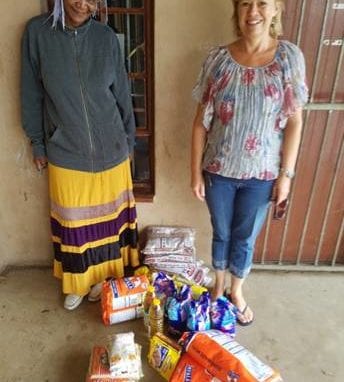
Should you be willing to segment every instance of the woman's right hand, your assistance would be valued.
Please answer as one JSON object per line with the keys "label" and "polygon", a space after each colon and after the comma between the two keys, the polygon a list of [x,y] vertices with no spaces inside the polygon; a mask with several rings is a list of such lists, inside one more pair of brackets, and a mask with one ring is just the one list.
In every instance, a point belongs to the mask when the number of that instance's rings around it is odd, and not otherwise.
{"label": "woman's right hand", "polygon": [[40,171],[45,168],[47,167],[48,162],[48,158],[45,156],[41,156],[43,157],[35,157],[33,161],[38,171]]}
{"label": "woman's right hand", "polygon": [[203,118],[204,110],[203,106],[199,103],[193,125],[192,137],[191,158],[191,186],[194,196],[198,199],[203,202],[205,199],[205,185],[204,178],[202,172],[202,158],[206,140],[206,130],[203,125]]}
{"label": "woman's right hand", "polygon": [[193,193],[196,198],[203,202],[205,201],[205,185],[204,178],[202,174],[199,174],[195,176],[192,176],[191,186],[192,190]]}

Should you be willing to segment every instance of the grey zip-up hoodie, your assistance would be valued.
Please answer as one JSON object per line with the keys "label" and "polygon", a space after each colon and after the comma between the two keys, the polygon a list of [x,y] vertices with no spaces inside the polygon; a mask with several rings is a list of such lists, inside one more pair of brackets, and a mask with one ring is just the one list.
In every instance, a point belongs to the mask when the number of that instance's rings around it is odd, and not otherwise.
{"label": "grey zip-up hoodie", "polygon": [[133,150],[135,135],[135,123],[128,83],[128,79],[121,55],[118,39],[111,28],[91,19],[83,25],[74,30],[67,29],[63,30],[60,24],[54,30],[46,14],[32,19],[27,24],[22,43],[22,117],[23,127],[32,144],[34,157],[47,155],[50,163],[65,168],[91,172],[98,172],[111,168],[125,160]]}

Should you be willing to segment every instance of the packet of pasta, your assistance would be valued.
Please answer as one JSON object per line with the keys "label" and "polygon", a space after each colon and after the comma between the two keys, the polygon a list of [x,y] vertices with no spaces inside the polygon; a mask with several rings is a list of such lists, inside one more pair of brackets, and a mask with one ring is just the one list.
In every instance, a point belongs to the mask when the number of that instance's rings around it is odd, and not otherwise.
{"label": "packet of pasta", "polygon": [[109,364],[108,355],[106,348],[102,346],[94,346],[91,354],[89,368],[88,373],[86,377],[86,382],[136,382],[130,379],[122,378],[121,379],[112,377],[110,373],[110,368]]}
{"label": "packet of pasta", "polygon": [[209,372],[221,381],[259,382],[282,382],[280,374],[261,361],[245,348],[238,343],[230,336],[218,330],[210,330],[208,331],[191,333],[187,332],[182,336],[181,340],[187,353],[196,361]]}
{"label": "packet of pasta", "polygon": [[150,346],[148,356],[148,361],[151,366],[165,379],[169,381],[173,371],[175,368],[180,357],[181,351],[181,346],[172,340],[160,333],[156,333],[151,339],[150,342]]}
{"label": "packet of pasta", "polygon": [[121,333],[113,334],[108,336],[108,344],[107,349],[108,353],[109,365],[111,376],[119,379],[126,378],[130,380],[139,380],[143,376],[141,358],[141,346],[134,342],[134,332],[129,332],[127,333]]}

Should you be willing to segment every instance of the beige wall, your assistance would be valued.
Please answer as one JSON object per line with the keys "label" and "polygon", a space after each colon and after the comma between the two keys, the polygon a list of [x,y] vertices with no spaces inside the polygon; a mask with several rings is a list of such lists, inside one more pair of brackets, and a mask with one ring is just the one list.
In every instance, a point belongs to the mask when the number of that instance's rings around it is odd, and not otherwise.
{"label": "beige wall", "polygon": [[20,45],[21,35],[26,21],[32,16],[41,12],[41,2],[37,0],[2,0],[1,4],[2,18],[0,25],[0,124],[0,171],[1,175],[0,198],[0,270],[7,264],[29,265],[34,264],[46,264],[51,263],[51,246],[49,242],[49,228],[46,177],[38,175],[31,165],[30,148],[20,126],[19,83],[20,57]]}
{"label": "beige wall", "polygon": [[196,105],[191,98],[191,92],[198,75],[201,64],[211,46],[228,43],[232,34],[230,0],[156,0],[155,25],[155,120],[156,142],[156,196],[153,204],[145,204],[139,205],[138,212],[141,225],[152,224],[170,224],[189,225],[197,229],[197,243],[198,257],[209,262],[209,253],[211,232],[206,205],[193,199],[189,183],[191,127]]}
{"label": "beige wall", "polygon": [[[192,121],[195,107],[190,94],[201,64],[210,46],[228,42],[231,36],[230,5],[229,0],[156,0],[155,23],[155,72],[156,119],[156,195],[154,203],[138,204],[139,228],[151,224],[172,224],[189,225],[197,228],[197,244],[199,257],[209,262],[210,228],[206,206],[193,199],[189,186],[189,151]],[[30,148],[20,126],[19,94],[20,40],[25,22],[31,17],[41,12],[43,2],[38,0],[2,0],[2,21],[0,25],[0,84],[1,88],[0,97],[0,168],[1,174],[0,197],[0,271],[7,265],[43,265],[51,263],[52,253],[49,236],[48,206],[46,176],[37,174],[32,165]]]}

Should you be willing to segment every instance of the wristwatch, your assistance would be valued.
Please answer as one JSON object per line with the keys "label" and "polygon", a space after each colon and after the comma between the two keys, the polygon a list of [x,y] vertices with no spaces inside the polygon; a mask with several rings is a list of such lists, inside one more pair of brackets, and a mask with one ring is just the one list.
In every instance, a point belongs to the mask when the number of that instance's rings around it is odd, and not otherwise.
{"label": "wristwatch", "polygon": [[280,174],[282,174],[286,176],[287,178],[292,179],[294,178],[295,174],[295,172],[291,170],[283,168],[280,168]]}

